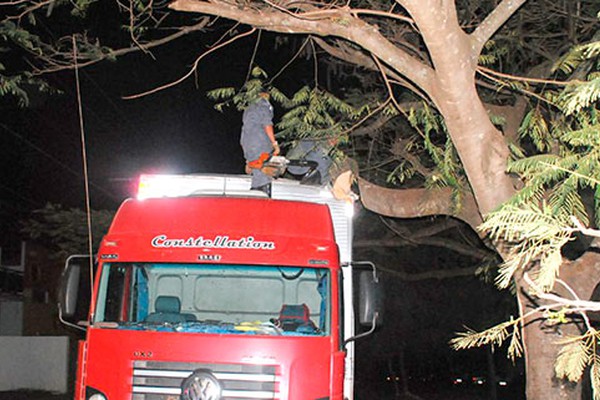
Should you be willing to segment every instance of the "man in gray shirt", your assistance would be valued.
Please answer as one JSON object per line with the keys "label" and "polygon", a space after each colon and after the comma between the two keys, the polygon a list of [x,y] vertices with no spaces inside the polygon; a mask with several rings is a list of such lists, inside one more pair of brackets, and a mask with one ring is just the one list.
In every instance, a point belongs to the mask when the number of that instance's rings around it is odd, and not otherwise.
{"label": "man in gray shirt", "polygon": [[270,195],[270,185],[272,178],[261,171],[262,163],[268,159],[270,155],[278,155],[280,151],[279,146],[274,136],[273,119],[273,108],[269,102],[269,94],[266,92],[261,92],[258,100],[248,106],[243,114],[243,123],[240,143],[243,149],[244,156],[246,160],[246,171],[252,174],[251,190],[261,190]]}
{"label": "man in gray shirt", "polygon": [[301,139],[290,150],[286,156],[290,161],[296,160],[313,162],[317,165],[312,171],[310,167],[292,165],[288,166],[287,171],[294,175],[300,176],[304,175],[302,181],[306,183],[311,183],[319,185],[326,185],[330,180],[330,175],[329,170],[332,164],[332,160],[328,153],[328,147],[331,147],[331,140],[325,139],[319,141],[312,139]]}

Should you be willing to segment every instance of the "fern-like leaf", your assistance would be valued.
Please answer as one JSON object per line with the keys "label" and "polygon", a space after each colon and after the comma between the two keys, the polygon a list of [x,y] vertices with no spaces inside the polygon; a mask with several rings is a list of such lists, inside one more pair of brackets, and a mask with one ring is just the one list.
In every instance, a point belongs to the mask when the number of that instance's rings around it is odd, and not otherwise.
{"label": "fern-like leaf", "polygon": [[569,90],[565,91],[561,98],[561,107],[564,113],[568,116],[577,113],[596,102],[600,97],[600,78],[595,78],[595,79],[572,86]]}
{"label": "fern-like leaf", "polygon": [[563,345],[558,354],[555,364],[555,372],[558,378],[565,378],[573,382],[580,380],[585,368],[589,363],[591,354],[590,350],[583,340],[577,340]]}

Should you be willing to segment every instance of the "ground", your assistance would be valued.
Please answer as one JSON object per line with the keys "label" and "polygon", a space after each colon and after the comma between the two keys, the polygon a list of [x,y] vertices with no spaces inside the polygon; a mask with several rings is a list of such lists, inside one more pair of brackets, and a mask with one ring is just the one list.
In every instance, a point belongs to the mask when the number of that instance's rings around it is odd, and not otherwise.
{"label": "ground", "polygon": [[[487,400],[490,398],[486,391],[479,388],[470,388],[464,389],[450,388],[431,387],[415,390],[412,394],[415,396],[402,396],[395,398],[393,392],[386,390],[378,393],[364,394],[365,398],[356,397],[356,400],[454,400]],[[18,391],[0,392],[0,400],[73,400],[72,394],[55,394],[39,391]],[[499,392],[498,395],[498,400],[518,400],[525,399],[520,394]]]}
{"label": "ground", "polygon": [[72,394],[55,394],[43,391],[19,390],[21,391],[10,391],[0,392],[0,400],[72,400],[73,398]]}

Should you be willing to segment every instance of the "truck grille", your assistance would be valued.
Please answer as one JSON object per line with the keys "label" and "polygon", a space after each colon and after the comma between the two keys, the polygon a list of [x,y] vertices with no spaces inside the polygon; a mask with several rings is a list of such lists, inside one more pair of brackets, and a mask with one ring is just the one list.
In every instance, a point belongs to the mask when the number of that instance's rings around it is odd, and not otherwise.
{"label": "truck grille", "polygon": [[182,363],[174,362],[134,361],[133,367],[132,400],[179,400],[182,381],[198,369],[209,370],[220,382],[223,388],[222,399],[229,400],[280,399],[278,370],[276,366],[234,364]]}

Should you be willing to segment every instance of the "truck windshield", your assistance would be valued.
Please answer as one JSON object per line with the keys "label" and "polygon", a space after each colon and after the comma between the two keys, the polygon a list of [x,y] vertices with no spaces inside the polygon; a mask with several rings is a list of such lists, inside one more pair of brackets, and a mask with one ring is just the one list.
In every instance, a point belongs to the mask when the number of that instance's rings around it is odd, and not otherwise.
{"label": "truck windshield", "polygon": [[317,336],[329,335],[330,327],[330,271],[322,268],[311,268],[262,266],[145,263],[110,263],[103,265],[94,320],[96,325],[124,329],[229,334]]}

